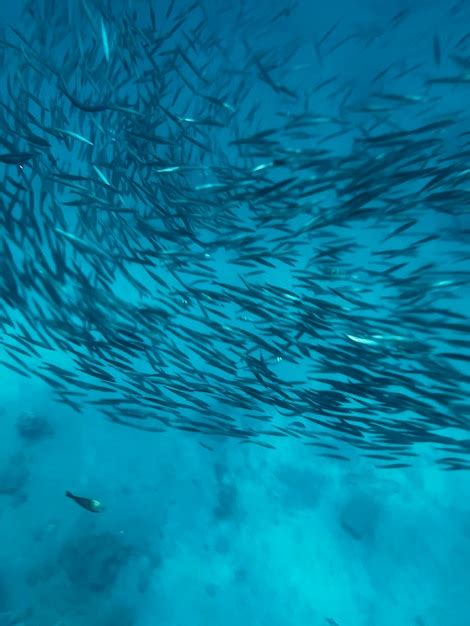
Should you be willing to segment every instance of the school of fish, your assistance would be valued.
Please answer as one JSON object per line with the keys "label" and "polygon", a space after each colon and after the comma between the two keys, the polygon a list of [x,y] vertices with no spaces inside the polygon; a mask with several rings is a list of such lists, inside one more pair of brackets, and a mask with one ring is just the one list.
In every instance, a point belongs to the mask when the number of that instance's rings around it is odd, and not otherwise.
{"label": "school of fish", "polygon": [[[1,34],[0,151],[1,200],[0,289],[1,367],[50,385],[56,399],[78,411],[95,410],[115,423],[148,431],[178,429],[193,432],[211,449],[215,436],[239,438],[240,443],[277,447],[283,438],[295,438],[319,455],[345,462],[364,456],[381,468],[406,467],[425,452],[444,470],[470,469],[470,411],[469,266],[470,135],[467,110],[451,106],[457,92],[465,103],[470,81],[470,32],[444,44],[438,34],[429,34],[429,62],[415,63],[405,55],[368,78],[367,90],[358,95],[352,79],[325,71],[331,56],[352,46],[363,50],[399,33],[412,16],[405,10],[393,15],[387,24],[352,27],[339,20],[324,32],[312,32],[312,40],[280,38],[275,49],[266,42],[298,8],[292,3],[276,13],[247,2],[122,2],[37,0],[25,3],[20,28],[8,27]],[[464,3],[448,3],[458,21]],[[415,92],[399,88],[412,78]]]}

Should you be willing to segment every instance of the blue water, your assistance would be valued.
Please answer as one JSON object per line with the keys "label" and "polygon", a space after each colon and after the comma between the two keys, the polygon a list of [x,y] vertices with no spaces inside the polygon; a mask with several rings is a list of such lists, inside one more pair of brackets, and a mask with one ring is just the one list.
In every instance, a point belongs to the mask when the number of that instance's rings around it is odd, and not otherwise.
{"label": "blue water", "polygon": [[[85,405],[80,414],[56,400],[48,386],[35,377],[24,378],[5,368],[0,371],[0,626],[240,626],[470,626],[470,473],[444,471],[436,465],[437,451],[431,446],[418,446],[410,468],[385,470],[350,449],[348,463],[318,456],[302,441],[291,437],[278,440],[274,449],[240,444],[238,440],[170,429],[152,434],[110,423],[94,406]],[[274,48],[294,38],[302,44],[294,62],[301,80],[315,84],[334,75],[337,85],[351,85],[348,106],[364,107],[379,84],[383,91],[397,91],[397,83],[371,80],[393,61],[405,68],[422,63],[421,76],[434,76],[433,39],[437,32],[444,55],[438,72],[456,74],[444,51],[469,28],[469,2],[347,0],[324,3],[302,0],[286,20],[267,25],[284,4],[244,2],[266,17],[264,40]],[[343,35],[353,28],[364,37],[315,62],[314,44],[340,18]],[[468,261],[452,265],[452,255],[457,248],[468,254],[466,238],[427,247],[418,260],[433,260],[451,272],[468,268]],[[431,104],[431,115],[467,112],[470,86],[444,86],[444,97]],[[469,226],[468,208],[458,216],[430,214],[425,232]],[[354,262],[365,263],[382,224],[366,232],[355,222],[353,236],[364,245]],[[470,299],[467,287],[453,291],[441,300],[454,311],[468,314]],[[106,510],[95,516],[65,497],[66,490],[101,501]],[[322,90],[304,106],[320,115],[336,115],[331,99]],[[265,126],[269,127],[276,114],[270,91],[261,83],[256,96],[261,100]],[[214,2],[213,25],[228,32],[231,46],[241,46],[218,3]],[[20,10],[0,6],[0,23],[21,29]],[[412,73],[398,84],[400,93],[422,93]],[[413,108],[403,108],[395,120],[406,125],[418,125]],[[289,269],[271,271],[271,279],[289,288]],[[400,28],[390,28],[390,20],[407,9],[410,14]],[[333,147],[339,155],[349,150],[351,138],[341,137]],[[218,276],[230,282],[237,271],[221,263]],[[248,22],[243,28],[256,42],[259,22]],[[55,354],[58,363],[67,364],[70,354]],[[371,295],[380,309],[380,292]],[[335,33],[328,43],[329,47],[341,38]],[[316,250],[306,249],[305,264]],[[112,9],[116,14],[125,9],[116,3]],[[243,411],[232,410],[243,424]],[[29,361],[32,372],[42,363]],[[457,437],[469,439],[464,428]]]}

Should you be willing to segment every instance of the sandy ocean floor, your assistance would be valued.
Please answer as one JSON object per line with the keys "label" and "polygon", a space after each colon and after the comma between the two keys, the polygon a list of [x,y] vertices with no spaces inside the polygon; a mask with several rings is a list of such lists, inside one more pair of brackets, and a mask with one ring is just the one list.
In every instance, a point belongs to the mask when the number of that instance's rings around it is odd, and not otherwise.
{"label": "sandy ocean floor", "polygon": [[[16,388],[13,380],[2,414],[0,481],[0,624],[50,625],[104,624],[146,626],[163,623],[168,626],[218,624],[286,625],[395,626],[400,623],[421,626],[464,626],[470,611],[467,580],[470,562],[470,508],[466,473],[442,473],[428,466],[425,460],[410,470],[375,470],[363,462],[347,465],[313,457],[308,448],[292,442],[275,450],[243,446],[231,441],[213,441],[214,451],[203,448],[195,437],[179,433],[148,434],[116,427],[89,416],[77,416],[48,401],[45,389],[26,398],[23,381]],[[26,411],[46,419],[51,431],[41,441],[24,441],[17,432],[19,414]],[[93,515],[63,496],[66,490],[102,500],[107,509],[100,515]]]}

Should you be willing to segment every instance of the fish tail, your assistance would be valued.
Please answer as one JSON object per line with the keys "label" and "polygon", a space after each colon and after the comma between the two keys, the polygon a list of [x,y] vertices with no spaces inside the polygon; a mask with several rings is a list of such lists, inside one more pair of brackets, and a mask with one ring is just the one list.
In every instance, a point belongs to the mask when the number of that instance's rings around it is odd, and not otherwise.
{"label": "fish tail", "polygon": [[73,498],[74,498],[73,494],[69,491],[67,490],[65,493],[66,497]]}

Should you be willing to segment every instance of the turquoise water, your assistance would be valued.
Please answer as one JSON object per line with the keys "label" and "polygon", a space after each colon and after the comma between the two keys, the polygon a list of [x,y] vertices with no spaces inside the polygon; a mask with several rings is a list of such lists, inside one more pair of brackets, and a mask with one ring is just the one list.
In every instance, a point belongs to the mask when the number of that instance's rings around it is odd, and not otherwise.
{"label": "turquoise water", "polygon": [[[219,2],[155,4],[155,32],[148,3],[48,2],[1,9],[2,43],[2,156],[2,239],[0,411],[0,626],[192,626],[245,624],[252,626],[465,626],[470,625],[470,553],[468,355],[468,108],[470,49],[468,2],[299,2],[286,10],[279,3]],[[141,61],[140,27],[158,48],[152,72]],[[102,502],[103,511],[96,515],[65,496],[65,491]],[[133,211],[155,229],[133,239]],[[157,280],[145,273],[142,258],[152,259]],[[180,20],[174,39],[157,42]],[[253,135],[274,127],[274,131],[253,143]],[[114,262],[130,272],[109,270]],[[116,86],[126,75],[123,93]]]}

